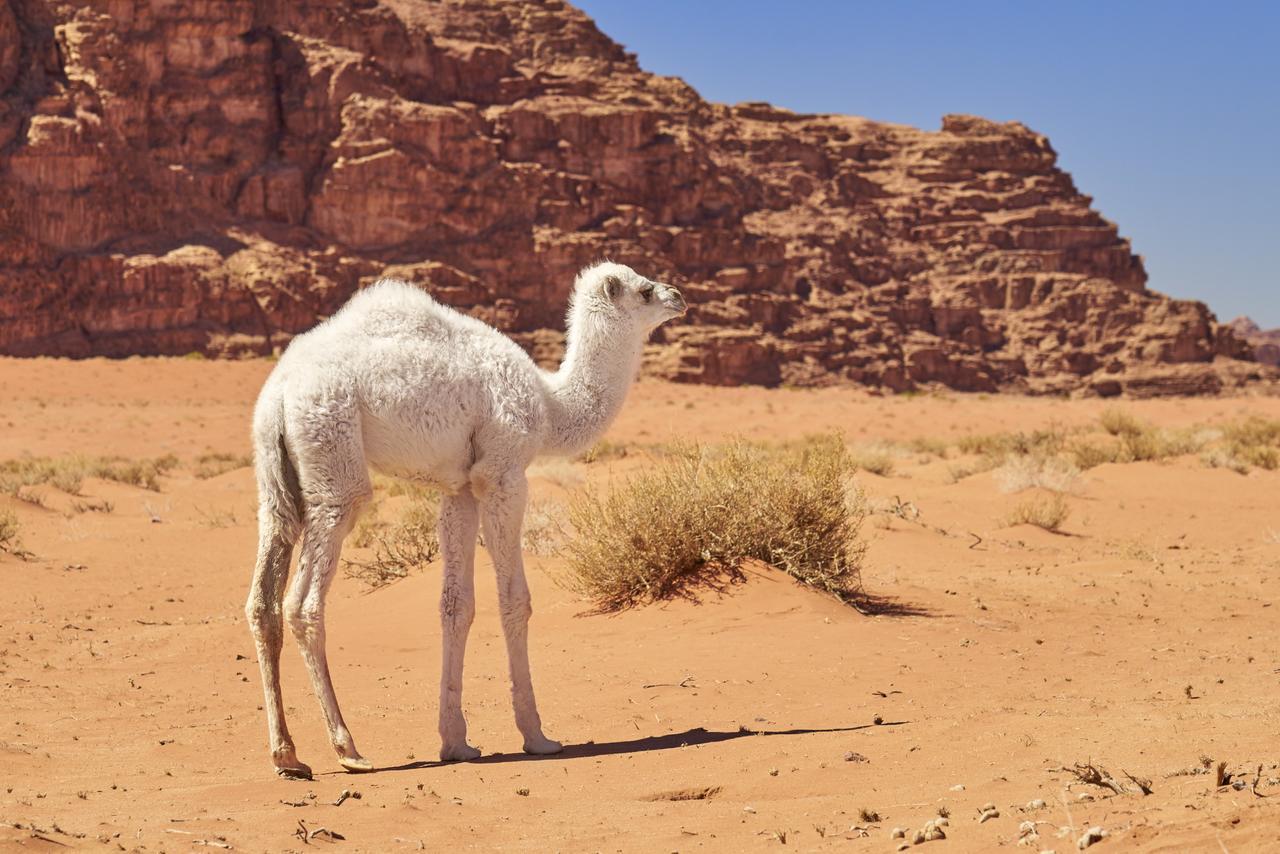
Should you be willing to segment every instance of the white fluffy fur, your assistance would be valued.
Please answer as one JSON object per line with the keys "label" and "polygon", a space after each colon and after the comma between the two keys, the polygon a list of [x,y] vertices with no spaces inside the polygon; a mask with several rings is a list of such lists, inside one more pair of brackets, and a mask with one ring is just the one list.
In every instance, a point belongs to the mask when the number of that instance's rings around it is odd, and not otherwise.
{"label": "white fluffy fur", "polygon": [[[497,573],[501,615],[508,651],[515,717],[527,753],[554,753],[562,746],[544,736],[531,682],[527,649],[527,624],[532,609],[520,551],[520,533],[527,496],[525,469],[539,453],[573,454],[591,446],[613,420],[637,371],[643,342],[661,322],[684,313],[684,300],[674,288],[647,280],[626,266],[606,262],[583,270],[575,282],[568,315],[568,347],[559,372],[541,371],[518,345],[492,327],[436,302],[424,292],[399,281],[384,280],[356,295],[333,317],[293,341],[262,388],[255,411],[253,432],[259,493],[259,551],[246,611],[255,640],[264,686],[271,753],[281,775],[310,777],[310,769],[299,761],[285,722],[279,683],[279,658],[286,619],[299,643],[341,764],[352,772],[373,768],[357,751],[338,706],[325,654],[324,599],[335,572],[342,541],[371,492],[368,468],[438,484],[444,492],[439,529],[444,564],[442,597],[443,659],[439,716],[442,760],[470,760],[480,753],[467,743],[461,698],[464,649],[474,613],[473,560],[480,524]],[[286,595],[284,589],[292,548],[301,535],[299,566]]]}

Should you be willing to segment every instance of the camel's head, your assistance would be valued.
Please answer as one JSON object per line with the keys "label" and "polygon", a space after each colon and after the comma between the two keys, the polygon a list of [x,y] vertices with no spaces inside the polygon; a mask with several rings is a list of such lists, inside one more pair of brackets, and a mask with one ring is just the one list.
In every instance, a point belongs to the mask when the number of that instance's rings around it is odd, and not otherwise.
{"label": "camel's head", "polygon": [[604,262],[582,269],[575,282],[570,312],[571,323],[582,312],[588,312],[596,319],[610,323],[624,323],[646,335],[665,321],[684,315],[687,309],[683,296],[675,287],[645,278],[627,266],[611,262]]}

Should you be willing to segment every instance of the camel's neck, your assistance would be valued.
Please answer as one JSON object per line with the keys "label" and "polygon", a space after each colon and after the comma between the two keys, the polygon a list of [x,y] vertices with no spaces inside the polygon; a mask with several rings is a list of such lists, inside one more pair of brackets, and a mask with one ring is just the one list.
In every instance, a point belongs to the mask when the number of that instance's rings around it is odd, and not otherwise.
{"label": "camel's neck", "polygon": [[565,357],[559,370],[547,376],[550,402],[551,429],[542,452],[554,454],[575,454],[590,448],[606,430],[619,412],[639,367],[644,339],[626,331],[601,326],[594,328],[570,328]]}

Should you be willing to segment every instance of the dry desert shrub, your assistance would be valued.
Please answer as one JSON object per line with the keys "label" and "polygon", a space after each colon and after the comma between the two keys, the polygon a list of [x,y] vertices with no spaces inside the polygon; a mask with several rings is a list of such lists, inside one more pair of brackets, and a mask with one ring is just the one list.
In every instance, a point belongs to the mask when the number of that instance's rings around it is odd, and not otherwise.
{"label": "dry desert shrub", "polygon": [[577,457],[577,461],[588,464],[615,459],[625,458],[629,455],[631,448],[625,443],[602,438],[590,449]]}
{"label": "dry desert shrub", "polygon": [[564,539],[561,521],[565,516],[566,508],[558,502],[530,502],[525,514],[522,533],[522,543],[525,550],[532,554],[545,557],[555,553]]}
{"label": "dry desert shrub", "polygon": [[0,551],[8,552],[17,547],[17,540],[19,525],[16,515],[7,510],[0,510]]}
{"label": "dry desert shrub", "polygon": [[215,477],[236,469],[253,466],[253,456],[248,454],[236,454],[219,452],[203,454],[197,458],[194,473],[198,479],[207,479]]}
{"label": "dry desert shrub", "polygon": [[372,525],[361,529],[356,544],[363,540],[374,549],[374,557],[368,561],[344,561],[347,575],[360,580],[375,589],[406,577],[413,569],[421,567],[433,560],[439,554],[437,501],[432,497],[412,500],[404,514],[396,523],[383,526]]}
{"label": "dry desert shrub", "polygon": [[859,471],[865,471],[885,478],[893,472],[895,461],[895,455],[890,447],[880,444],[874,444],[852,448],[849,452],[849,461],[853,468]]}
{"label": "dry desert shrub", "polygon": [[1224,426],[1221,431],[1225,447],[1216,449],[1208,455],[1207,464],[1230,468],[1245,474],[1251,466],[1273,471],[1280,466],[1280,421],[1253,416]]}
{"label": "dry desert shrub", "polygon": [[1007,526],[1030,524],[1051,532],[1059,532],[1069,515],[1070,510],[1065,498],[1060,493],[1044,493],[1018,503],[1003,520],[1003,524]]}
{"label": "dry desert shrub", "polygon": [[851,483],[854,465],[842,441],[834,436],[781,447],[734,442],[716,446],[684,446],[605,495],[589,490],[580,493],[569,509],[569,523],[575,534],[563,549],[569,568],[559,579],[565,586],[591,599],[600,611],[615,611],[673,597],[695,598],[698,587],[718,588],[744,578],[744,564],[752,559],[784,570],[800,581],[852,603],[861,592],[860,565],[864,548],[857,535],[866,513],[861,494]]}
{"label": "dry desert shrub", "polygon": [[1007,457],[996,476],[1002,490],[1011,494],[1034,488],[1038,488],[1060,493],[1074,493],[1080,489],[1081,471],[1072,461],[1059,456],[1018,455]]}
{"label": "dry desert shrub", "polygon": [[0,462],[0,491],[30,500],[22,494],[24,487],[47,484],[69,494],[79,495],[85,477],[95,477],[142,487],[154,491],[159,491],[159,476],[174,468],[179,462],[173,454],[151,459],[133,460],[115,456],[107,457],[88,457],[78,456],[55,458],[28,457]]}
{"label": "dry desert shrub", "polygon": [[906,442],[906,447],[913,452],[946,458],[951,445],[948,441],[934,437],[917,437]]}
{"label": "dry desert shrub", "polygon": [[1021,432],[1011,432],[988,434],[974,434],[963,437],[957,443],[958,449],[965,454],[975,454],[1001,461],[1009,455],[1033,455],[1048,456],[1061,452],[1066,444],[1067,432],[1056,424],[1047,428],[1029,433]]}
{"label": "dry desert shrub", "polygon": [[1109,434],[1113,436],[1127,436],[1140,434],[1150,429],[1146,424],[1127,412],[1118,408],[1112,407],[1104,410],[1099,419],[1102,428]]}

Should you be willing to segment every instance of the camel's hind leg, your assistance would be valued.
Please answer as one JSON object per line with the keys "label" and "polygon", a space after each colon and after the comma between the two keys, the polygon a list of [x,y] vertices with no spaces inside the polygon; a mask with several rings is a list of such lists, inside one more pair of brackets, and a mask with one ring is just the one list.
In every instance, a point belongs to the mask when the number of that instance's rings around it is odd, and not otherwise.
{"label": "camel's hind leg", "polygon": [[478,513],[476,501],[468,486],[456,495],[445,497],[442,501],[438,528],[444,564],[440,610],[442,625],[442,669],[439,706],[439,730],[441,738],[441,759],[446,761],[476,759],[481,752],[467,743],[467,727],[461,705],[464,658],[468,635],[475,613],[474,564],[478,527]]}
{"label": "camel's hind leg", "polygon": [[311,769],[299,760],[285,720],[280,684],[279,667],[283,638],[282,596],[288,572],[292,548],[297,536],[296,527],[276,516],[265,507],[260,513],[259,549],[246,610],[246,614],[255,642],[264,691],[269,733],[269,744],[276,772],[286,777],[308,779],[312,776]]}
{"label": "camel's hind leg", "polygon": [[364,488],[342,500],[329,503],[308,502],[305,516],[303,537],[298,570],[286,596],[285,614],[301,650],[324,714],[332,744],[342,765],[350,771],[369,771],[373,765],[359,754],[341,713],[327,663],[324,618],[325,597],[335,574],[342,542],[354,523],[360,506],[369,494],[367,479]]}

